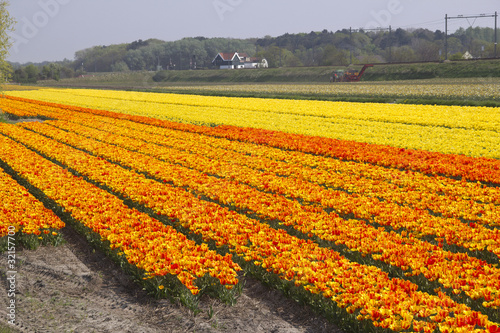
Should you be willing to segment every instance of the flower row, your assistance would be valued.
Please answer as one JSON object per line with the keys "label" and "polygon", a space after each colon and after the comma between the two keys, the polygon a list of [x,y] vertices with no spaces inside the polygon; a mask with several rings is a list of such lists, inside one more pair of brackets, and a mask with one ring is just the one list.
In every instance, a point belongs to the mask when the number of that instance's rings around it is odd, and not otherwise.
{"label": "flower row", "polygon": [[[126,193],[134,193],[132,199],[144,198],[143,201],[155,193],[161,193],[162,213],[176,219],[195,233],[201,233],[205,240],[213,240],[219,245],[227,245],[232,251],[257,265],[301,286],[313,293],[320,293],[336,302],[341,307],[345,307],[348,312],[357,314],[359,319],[373,320],[375,326],[387,327],[396,330],[410,329],[432,331],[439,326],[442,330],[460,327],[464,330],[469,329],[497,329],[498,325],[490,321],[482,313],[471,311],[467,306],[453,301],[442,292],[435,296],[417,291],[417,285],[400,279],[390,279],[386,273],[372,266],[366,266],[351,262],[334,251],[323,248],[310,241],[305,241],[289,235],[282,230],[274,230],[267,225],[238,214],[212,203],[200,200],[183,189],[151,181],[137,174],[130,178],[122,178],[125,173],[133,173],[124,169],[117,174],[119,167],[94,157],[81,153],[69,166],[94,176],[117,189],[123,188]],[[137,188],[133,178],[142,180],[146,186]],[[53,151],[62,159],[65,154],[57,152],[60,148]],[[41,142],[40,147],[51,147]],[[8,128],[8,133],[17,129]]]}
{"label": "flower row", "polygon": [[36,235],[47,234],[57,235],[57,230],[61,229],[66,225],[52,211],[44,207],[43,203],[38,200],[22,186],[0,168],[0,237],[7,236],[10,227],[14,227],[16,231],[20,231],[26,234],[32,234]]}
{"label": "flower row", "polygon": [[[456,217],[491,225],[500,224],[497,205],[500,204],[500,188],[482,186],[476,183],[461,181],[439,176],[427,176],[420,173],[390,169],[363,163],[348,162],[297,152],[286,152],[273,148],[244,143],[144,125],[140,125],[114,119],[103,119],[99,122],[91,121],[93,117],[71,117],[70,121],[100,129],[135,139],[162,145],[217,160],[230,160],[232,164],[242,165],[255,169],[275,173],[281,176],[298,178],[331,188],[342,188],[350,192],[379,198],[400,204],[407,204],[414,208],[425,210],[429,209],[448,217]],[[126,139],[127,143],[131,144],[135,141]]]}

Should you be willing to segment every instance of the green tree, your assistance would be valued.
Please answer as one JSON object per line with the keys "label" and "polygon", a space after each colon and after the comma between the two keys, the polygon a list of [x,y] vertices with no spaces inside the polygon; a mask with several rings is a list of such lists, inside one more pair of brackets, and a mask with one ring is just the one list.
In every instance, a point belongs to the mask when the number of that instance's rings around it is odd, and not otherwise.
{"label": "green tree", "polygon": [[349,61],[345,54],[342,50],[338,50],[335,46],[331,45],[327,45],[329,46],[326,46],[323,52],[323,56],[320,64],[323,66],[342,65],[344,66],[349,64]]}
{"label": "green tree", "polygon": [[54,63],[49,63],[51,64],[45,65],[43,66],[41,72],[39,76],[42,80],[51,79],[58,81],[59,81],[60,77],[60,73],[61,69],[59,65]]}
{"label": "green tree", "polygon": [[19,68],[15,70],[13,76],[13,81],[19,83],[27,83],[27,74],[24,68]]}
{"label": "green tree", "polygon": [[111,65],[111,70],[114,72],[128,72],[129,70],[128,66],[127,65],[124,61],[119,61]]}
{"label": "green tree", "polygon": [[131,70],[142,70],[146,69],[146,64],[143,58],[143,57],[142,53],[140,49],[134,49],[136,50],[132,50],[128,51],[125,57],[124,61]]}
{"label": "green tree", "polygon": [[0,80],[2,83],[9,79],[12,72],[12,68],[6,60],[6,58],[8,55],[9,48],[11,47],[12,43],[8,32],[12,32],[14,29],[15,20],[11,17],[7,9],[9,2],[5,0],[1,0],[0,3]]}
{"label": "green tree", "polygon": [[406,46],[397,47],[393,48],[392,53],[392,61],[395,62],[408,62],[415,61],[416,59],[415,53],[413,49],[409,46],[405,45]]}
{"label": "green tree", "polygon": [[36,83],[38,79],[39,75],[39,70],[35,65],[31,64],[29,64],[24,68],[25,74],[26,72],[27,81],[23,83]]}
{"label": "green tree", "polygon": [[283,53],[283,49],[280,48],[276,46],[270,46],[264,51],[258,52],[257,56],[261,58],[265,58],[268,62],[269,63],[269,67],[273,68],[280,67],[283,65],[283,59],[282,57]]}
{"label": "green tree", "polygon": [[448,46],[448,50],[449,54],[454,54],[462,51],[463,50],[463,46],[461,40],[455,37],[449,37],[447,40]]}
{"label": "green tree", "polygon": [[42,76],[43,79],[43,73],[40,75],[39,69],[34,65],[32,64],[27,65],[27,66],[19,68],[14,71],[13,80],[18,83],[30,84],[35,83],[36,83],[39,77]]}
{"label": "green tree", "polygon": [[75,76],[75,72],[74,69],[69,66],[62,66],[61,69],[61,73],[60,73],[62,78],[71,78]]}
{"label": "green tree", "polygon": [[429,41],[425,39],[417,38],[412,41],[412,48],[416,56],[419,61],[431,61],[439,59],[439,51],[440,47],[438,44]]}

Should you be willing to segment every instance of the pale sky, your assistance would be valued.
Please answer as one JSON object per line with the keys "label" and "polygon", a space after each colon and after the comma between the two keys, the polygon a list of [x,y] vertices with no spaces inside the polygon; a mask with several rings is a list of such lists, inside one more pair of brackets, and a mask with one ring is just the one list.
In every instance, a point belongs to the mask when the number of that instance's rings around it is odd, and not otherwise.
{"label": "pale sky", "polygon": [[[444,31],[445,14],[451,17],[500,13],[500,0],[353,0],[349,1],[317,0],[302,1],[294,0],[96,0],[10,0],[9,13],[17,20],[16,31],[11,35],[14,45],[10,51],[9,61],[25,63],[68,59],[73,60],[75,52],[92,46],[125,43],[152,38],[169,41],[198,36],[243,38],[271,36],[278,36],[282,34],[328,30],[335,31],[350,27],[354,29],[379,27],[388,28],[425,28]],[[494,27],[494,17],[449,20],[449,33],[460,27],[466,28],[470,26]]]}

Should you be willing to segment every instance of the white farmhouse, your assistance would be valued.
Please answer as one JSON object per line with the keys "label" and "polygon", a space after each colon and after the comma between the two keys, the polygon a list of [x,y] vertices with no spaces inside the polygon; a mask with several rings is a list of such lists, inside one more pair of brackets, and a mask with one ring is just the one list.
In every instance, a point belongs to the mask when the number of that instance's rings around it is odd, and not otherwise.
{"label": "white farmhouse", "polygon": [[[232,69],[253,68],[257,68],[261,67],[261,63],[258,58],[250,57],[245,53],[231,52],[233,53],[218,53],[212,62],[213,65],[221,69]],[[267,64],[267,60],[265,63]],[[265,59],[262,60],[265,61]]]}

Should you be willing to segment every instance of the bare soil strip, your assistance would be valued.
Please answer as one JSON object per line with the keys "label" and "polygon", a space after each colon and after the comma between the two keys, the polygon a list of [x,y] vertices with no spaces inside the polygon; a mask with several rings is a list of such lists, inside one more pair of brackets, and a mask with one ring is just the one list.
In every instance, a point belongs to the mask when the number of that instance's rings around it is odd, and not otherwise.
{"label": "bare soil strip", "polygon": [[[16,325],[13,331],[24,332],[97,332],[101,333],[132,332],[238,332],[246,333],[271,332],[318,332],[341,333],[342,331],[322,317],[315,315],[309,308],[284,297],[280,292],[268,288],[258,281],[250,277],[241,276],[241,281],[245,284],[244,291],[235,306],[229,306],[207,296],[202,297],[199,305],[201,312],[195,316],[191,311],[179,304],[173,304],[168,300],[157,300],[148,295],[103,254],[90,246],[82,236],[73,231],[69,226],[62,230],[67,243],[58,247],[41,247],[35,251],[22,250],[17,252],[16,311]],[[2,324],[7,322],[6,308],[8,300],[7,293],[3,291],[0,298],[0,315]],[[7,291],[6,270],[3,264],[0,271],[2,277],[0,283],[3,289]]]}

